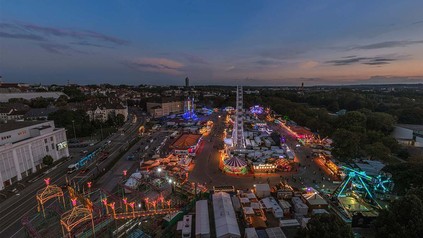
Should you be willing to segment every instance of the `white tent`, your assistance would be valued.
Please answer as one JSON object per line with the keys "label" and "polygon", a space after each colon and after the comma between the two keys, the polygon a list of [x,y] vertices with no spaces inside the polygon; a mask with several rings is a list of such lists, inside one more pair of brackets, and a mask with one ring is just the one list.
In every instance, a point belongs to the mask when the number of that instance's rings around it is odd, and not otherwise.
{"label": "white tent", "polygon": [[210,237],[210,230],[209,217],[207,200],[201,200],[196,202],[196,218],[195,223],[196,221],[195,228],[195,234],[197,238],[201,237],[202,238],[206,238]]}
{"label": "white tent", "polygon": [[212,195],[213,200],[213,206],[215,222],[216,234],[216,238],[227,238],[231,237],[232,238],[241,237],[240,231],[238,225],[235,212],[232,203],[231,199],[229,194],[224,192],[219,192]]}

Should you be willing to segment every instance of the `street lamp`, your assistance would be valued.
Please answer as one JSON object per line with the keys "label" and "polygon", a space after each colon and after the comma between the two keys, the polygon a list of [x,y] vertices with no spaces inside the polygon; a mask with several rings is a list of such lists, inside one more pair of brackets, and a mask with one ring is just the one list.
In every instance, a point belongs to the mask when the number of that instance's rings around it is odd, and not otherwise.
{"label": "street lamp", "polygon": [[73,127],[74,135],[74,139],[76,143],[76,133],[75,126],[74,122],[76,121],[72,120]]}

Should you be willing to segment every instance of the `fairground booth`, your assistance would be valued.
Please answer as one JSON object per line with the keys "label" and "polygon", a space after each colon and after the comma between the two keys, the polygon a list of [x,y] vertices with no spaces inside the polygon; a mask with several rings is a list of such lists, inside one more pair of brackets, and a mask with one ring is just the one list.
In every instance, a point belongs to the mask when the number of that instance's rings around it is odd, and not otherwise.
{"label": "fairground booth", "polygon": [[199,146],[202,136],[201,134],[181,134],[176,140],[169,148],[173,149],[173,153],[183,155],[190,155],[194,156]]}

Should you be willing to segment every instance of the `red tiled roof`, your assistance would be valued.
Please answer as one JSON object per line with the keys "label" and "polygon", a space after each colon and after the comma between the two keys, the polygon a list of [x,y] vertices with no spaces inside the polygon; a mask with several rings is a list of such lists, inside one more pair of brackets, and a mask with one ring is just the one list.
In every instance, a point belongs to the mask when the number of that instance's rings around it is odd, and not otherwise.
{"label": "red tiled roof", "polygon": [[196,145],[202,136],[201,134],[182,134],[182,135],[178,137],[178,138],[171,146],[171,148],[178,149],[187,149]]}

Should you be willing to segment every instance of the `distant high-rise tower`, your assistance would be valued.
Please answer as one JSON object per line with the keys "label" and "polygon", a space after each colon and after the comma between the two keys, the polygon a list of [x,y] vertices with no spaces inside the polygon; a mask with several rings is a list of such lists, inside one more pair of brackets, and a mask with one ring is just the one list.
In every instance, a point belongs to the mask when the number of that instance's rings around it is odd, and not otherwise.
{"label": "distant high-rise tower", "polygon": [[185,79],[185,87],[187,87],[188,89],[189,85],[189,79],[187,76]]}
{"label": "distant high-rise tower", "polygon": [[245,147],[243,128],[243,90],[242,86],[237,86],[236,105],[236,111],[234,127],[232,136],[233,138],[234,147],[237,149],[244,149]]}

